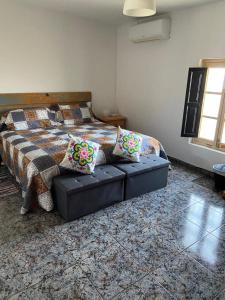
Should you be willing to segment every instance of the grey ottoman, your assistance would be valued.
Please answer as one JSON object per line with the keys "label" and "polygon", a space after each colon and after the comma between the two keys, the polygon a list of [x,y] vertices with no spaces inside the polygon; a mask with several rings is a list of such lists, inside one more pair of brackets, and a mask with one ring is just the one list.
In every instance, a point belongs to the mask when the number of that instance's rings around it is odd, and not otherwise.
{"label": "grey ottoman", "polygon": [[169,163],[170,162],[155,155],[150,155],[141,157],[141,161],[139,163],[125,162],[114,164],[119,170],[126,173],[125,186],[125,200],[136,197],[149,192],[165,187],[167,183]]}
{"label": "grey ottoman", "polygon": [[109,206],[113,203],[123,201],[124,197],[124,182],[125,174],[113,166],[109,165],[97,166],[93,175],[85,175],[78,173],[55,177],[53,181],[53,196],[56,207],[61,215],[66,221],[70,221],[94,212],[102,208]]}

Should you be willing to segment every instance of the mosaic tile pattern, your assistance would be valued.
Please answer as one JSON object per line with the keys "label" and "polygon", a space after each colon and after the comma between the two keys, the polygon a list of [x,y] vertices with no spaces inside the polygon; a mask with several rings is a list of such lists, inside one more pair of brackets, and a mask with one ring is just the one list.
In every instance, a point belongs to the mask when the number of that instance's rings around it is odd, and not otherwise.
{"label": "mosaic tile pattern", "polygon": [[218,292],[223,286],[223,282],[218,280],[215,276],[213,272],[204,267],[196,261],[192,259],[186,254],[182,253],[176,257],[173,261],[169,262],[154,272],[154,277],[156,281],[160,284],[172,295],[179,299],[214,299]]}
{"label": "mosaic tile pattern", "polygon": [[161,190],[120,203],[70,223],[65,223],[56,212],[47,213],[39,209],[24,216],[19,215],[21,200],[20,195],[16,193],[8,197],[0,197],[0,299],[101,299],[161,299],[165,300],[170,299],[225,299],[225,203],[221,196],[213,191],[213,184],[212,179],[206,177],[197,171],[175,163],[169,174],[168,186]]}

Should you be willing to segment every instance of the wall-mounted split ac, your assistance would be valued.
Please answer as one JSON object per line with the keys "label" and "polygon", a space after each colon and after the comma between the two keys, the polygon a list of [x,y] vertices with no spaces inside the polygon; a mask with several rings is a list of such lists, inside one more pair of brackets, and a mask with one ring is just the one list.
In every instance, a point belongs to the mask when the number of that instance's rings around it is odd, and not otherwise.
{"label": "wall-mounted split ac", "polygon": [[151,41],[158,40],[165,40],[170,38],[171,24],[171,19],[167,17],[162,17],[145,23],[141,23],[130,28],[129,37],[131,41],[136,43],[141,42]]}

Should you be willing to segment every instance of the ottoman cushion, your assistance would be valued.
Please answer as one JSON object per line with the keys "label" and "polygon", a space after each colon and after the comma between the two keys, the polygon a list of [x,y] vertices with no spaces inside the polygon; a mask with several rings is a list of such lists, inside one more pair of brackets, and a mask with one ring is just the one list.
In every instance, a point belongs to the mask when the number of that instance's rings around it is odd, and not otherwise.
{"label": "ottoman cushion", "polygon": [[93,212],[117,202],[123,201],[124,195],[124,181],[125,173],[111,165],[97,166],[94,174],[89,175],[85,175],[78,173],[62,176],[55,177],[53,181],[53,194],[56,206],[60,213],[66,221],[70,221]]}
{"label": "ottoman cushion", "polygon": [[140,195],[146,193],[165,187],[167,183],[169,161],[161,158],[155,155],[145,156],[141,157],[140,163],[123,162],[115,164],[117,168],[126,173],[125,186],[125,199],[129,199]]}

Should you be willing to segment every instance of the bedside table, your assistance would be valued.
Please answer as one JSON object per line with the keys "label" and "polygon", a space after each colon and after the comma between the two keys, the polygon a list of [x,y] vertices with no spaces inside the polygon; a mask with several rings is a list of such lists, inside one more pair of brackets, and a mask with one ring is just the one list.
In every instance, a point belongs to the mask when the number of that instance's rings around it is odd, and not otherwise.
{"label": "bedside table", "polygon": [[122,128],[126,128],[126,119],[125,117],[120,115],[115,115],[117,116],[104,116],[98,117],[99,120],[103,122],[116,127],[120,126]]}

